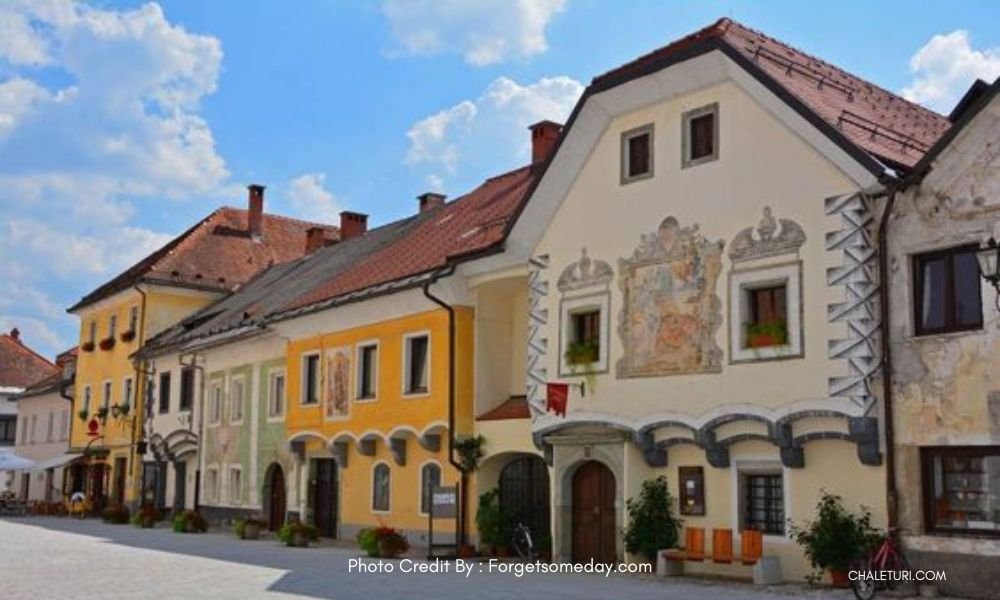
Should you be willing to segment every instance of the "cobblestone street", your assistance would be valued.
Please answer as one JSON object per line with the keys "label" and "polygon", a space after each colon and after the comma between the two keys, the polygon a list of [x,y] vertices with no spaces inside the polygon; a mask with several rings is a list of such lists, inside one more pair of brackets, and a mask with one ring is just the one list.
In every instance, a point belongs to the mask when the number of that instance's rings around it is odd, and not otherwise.
{"label": "cobblestone street", "polygon": [[[296,549],[282,547],[273,540],[241,542],[226,534],[178,535],[164,527],[147,531],[127,526],[110,526],[95,520],[43,518],[0,520],[0,560],[5,583],[4,598],[12,600],[73,598],[111,600],[156,598],[181,600],[266,598],[273,599],[310,597],[343,600],[369,600],[373,598],[468,598],[505,600],[606,598],[665,599],[730,598],[736,600],[761,600],[806,597],[818,600],[850,598],[850,592],[806,591],[790,585],[766,590],[743,584],[724,584],[687,580],[662,580],[650,577],[579,575],[527,575],[521,578],[506,574],[473,573],[467,578],[453,574],[364,574],[347,572],[350,559],[358,557],[354,549],[327,547]],[[122,575],[109,578],[108,572]]]}

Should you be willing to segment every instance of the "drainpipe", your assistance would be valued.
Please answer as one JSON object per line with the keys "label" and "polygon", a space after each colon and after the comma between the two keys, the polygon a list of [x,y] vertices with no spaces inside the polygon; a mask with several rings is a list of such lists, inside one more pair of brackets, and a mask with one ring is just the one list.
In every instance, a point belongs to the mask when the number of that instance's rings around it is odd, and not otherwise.
{"label": "drainpipe", "polygon": [[[198,510],[200,499],[201,452],[203,441],[204,387],[205,386],[204,367],[198,363],[198,355],[195,351],[191,355],[191,363],[184,362],[184,358],[185,354],[181,353],[178,357],[179,364],[184,368],[192,368],[197,371],[199,384],[198,389],[197,409],[198,417],[197,427],[198,443],[196,449],[194,500],[193,505],[194,510]],[[192,419],[189,423],[189,429],[194,424]]]}
{"label": "drainpipe", "polygon": [[422,287],[424,296],[447,311],[449,323],[448,352],[449,391],[448,396],[448,459],[450,464],[460,472],[459,527],[457,534],[458,546],[466,545],[467,491],[468,473],[463,464],[455,458],[455,436],[457,372],[455,367],[456,345],[456,320],[454,307],[433,294],[429,287],[442,278],[452,275],[456,271],[453,264],[435,274]]}
{"label": "drainpipe", "polygon": [[889,529],[897,527],[898,522],[897,507],[897,490],[895,468],[894,425],[894,401],[892,379],[890,320],[891,315],[890,304],[890,276],[888,266],[888,244],[887,235],[890,216],[893,209],[899,184],[894,182],[888,185],[886,206],[879,223],[878,232],[878,262],[881,287],[880,306],[882,358],[883,402],[885,425],[886,455],[887,513],[888,525]]}
{"label": "drainpipe", "polygon": [[[141,485],[136,487],[135,482],[141,475],[141,470],[136,460],[137,455],[136,450],[137,443],[144,438],[144,423],[142,417],[146,409],[145,404],[145,389],[148,385],[144,376],[149,374],[141,365],[146,361],[136,358],[133,362],[134,372],[133,385],[134,402],[134,411],[132,415],[132,438],[130,448],[129,462],[131,466],[132,484],[133,489],[138,488],[141,496]],[[138,284],[132,287],[141,297],[137,337],[138,347],[142,348],[144,340],[147,299],[147,293]],[[137,505],[141,505],[141,498],[140,498]]]}

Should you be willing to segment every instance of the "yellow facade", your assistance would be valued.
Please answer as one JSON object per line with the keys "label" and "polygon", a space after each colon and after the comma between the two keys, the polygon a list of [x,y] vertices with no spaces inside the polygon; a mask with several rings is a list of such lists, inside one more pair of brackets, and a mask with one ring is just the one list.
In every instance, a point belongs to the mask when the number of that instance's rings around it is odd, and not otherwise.
{"label": "yellow facade", "polygon": [[[71,432],[71,448],[77,450],[107,451],[103,493],[113,500],[120,498],[127,502],[135,501],[138,497],[141,459],[134,455],[134,440],[140,439],[141,418],[136,416],[143,414],[143,394],[138,392],[146,387],[142,370],[137,371],[130,356],[139,349],[144,341],[210,302],[217,295],[187,290],[158,287],[143,287],[144,294],[132,288],[83,307],[75,312],[80,318],[79,356],[77,361]],[[97,436],[92,436],[88,424],[105,407],[109,413],[97,430]],[[115,418],[111,413],[113,407],[129,406],[128,416]],[[88,482],[88,490],[94,493],[94,488]],[[126,470],[123,476],[120,470],[123,464]],[[86,409],[86,420],[80,413]]]}
{"label": "yellow facade", "polygon": [[[306,457],[329,456],[330,445],[336,441],[350,441],[347,466],[339,470],[339,504],[337,512],[342,532],[348,535],[359,527],[383,524],[413,532],[427,529],[427,516],[420,512],[420,475],[422,467],[432,461],[441,467],[442,484],[453,485],[459,478],[459,473],[449,462],[447,452],[449,385],[449,319],[446,310],[433,310],[394,319],[291,341],[287,346],[288,406],[286,425],[289,438],[306,442]],[[325,357],[344,350],[351,358],[348,415],[332,419],[327,413],[329,367],[321,369],[320,400],[315,406],[302,404],[303,357],[316,352]],[[459,435],[472,433],[473,318],[471,309],[458,307],[455,311],[456,325],[456,369],[459,377],[456,392],[456,430]],[[406,336],[421,333],[429,335],[428,389],[425,394],[407,396],[403,391],[405,343]],[[378,343],[377,390],[374,400],[357,399],[357,353],[359,344]],[[377,511],[372,508],[373,470],[379,462],[391,467],[389,511]],[[397,464],[389,448],[389,439],[406,438],[406,465]],[[420,435],[434,431],[441,436],[439,449],[431,452],[420,445]],[[359,452],[359,441],[365,438],[375,440],[375,452],[370,457]],[[439,522],[441,530],[454,531],[453,522]]]}

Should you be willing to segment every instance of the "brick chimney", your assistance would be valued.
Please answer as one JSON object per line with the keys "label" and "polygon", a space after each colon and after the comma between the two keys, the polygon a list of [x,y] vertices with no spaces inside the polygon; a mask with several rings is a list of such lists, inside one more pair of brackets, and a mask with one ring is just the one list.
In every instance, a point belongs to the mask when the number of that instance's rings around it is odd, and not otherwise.
{"label": "brick chimney", "polygon": [[20,343],[20,330],[15,327],[10,330],[9,336],[15,341]]}
{"label": "brick chimney", "polygon": [[368,215],[350,211],[342,211],[340,214],[340,240],[347,240],[365,233],[367,229],[367,221]]}
{"label": "brick chimney", "polygon": [[262,234],[264,195],[265,186],[257,184],[250,184],[248,187],[248,229],[252,238],[260,238]]}
{"label": "brick chimney", "polygon": [[427,192],[418,196],[419,206],[419,212],[421,213],[444,205],[447,196],[443,194],[434,192]]}
{"label": "brick chimney", "polygon": [[314,227],[307,228],[306,239],[305,254],[310,254],[325,246],[327,242],[326,235],[326,229],[322,227]]}
{"label": "brick chimney", "polygon": [[538,165],[546,161],[553,150],[559,138],[562,127],[562,125],[552,121],[544,120],[529,126],[531,132],[532,150],[532,166]]}

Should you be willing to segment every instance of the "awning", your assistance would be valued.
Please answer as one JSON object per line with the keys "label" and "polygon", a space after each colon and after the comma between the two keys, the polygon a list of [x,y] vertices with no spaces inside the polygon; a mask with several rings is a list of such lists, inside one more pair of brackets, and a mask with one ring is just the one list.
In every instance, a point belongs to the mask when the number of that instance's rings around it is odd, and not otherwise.
{"label": "awning", "polygon": [[36,463],[29,459],[17,455],[12,452],[0,452],[0,471],[9,470],[23,470],[33,468]]}
{"label": "awning", "polygon": [[62,467],[75,460],[83,456],[79,453],[67,453],[42,461],[37,462],[31,470],[34,471],[44,471],[49,469]]}

